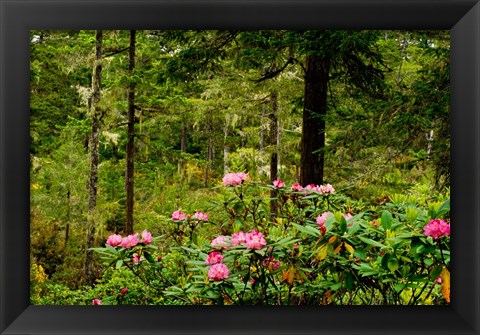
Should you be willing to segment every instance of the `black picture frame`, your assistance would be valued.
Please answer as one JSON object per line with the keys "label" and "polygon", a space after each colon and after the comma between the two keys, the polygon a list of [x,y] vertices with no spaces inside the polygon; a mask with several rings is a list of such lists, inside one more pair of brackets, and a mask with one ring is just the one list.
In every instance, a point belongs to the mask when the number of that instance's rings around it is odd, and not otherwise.
{"label": "black picture frame", "polygon": [[[0,334],[272,334],[480,334],[479,246],[480,130],[480,6],[477,0],[428,0],[412,1],[390,0],[208,0],[161,0],[103,0],[93,1],[63,0],[0,0],[1,47],[0,140]],[[29,306],[29,38],[30,29],[188,29],[303,29],[307,28],[354,29],[451,29],[451,133],[452,257],[452,300],[450,306],[423,306],[281,307],[251,306],[247,307],[99,306]]]}

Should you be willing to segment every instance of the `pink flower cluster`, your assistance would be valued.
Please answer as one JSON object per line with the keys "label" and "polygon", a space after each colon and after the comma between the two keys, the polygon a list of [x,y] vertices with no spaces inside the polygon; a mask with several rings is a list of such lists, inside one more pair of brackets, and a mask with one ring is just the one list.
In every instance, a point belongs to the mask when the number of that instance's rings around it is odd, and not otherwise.
{"label": "pink flower cluster", "polygon": [[311,192],[315,192],[321,194],[332,194],[336,191],[335,190],[331,184],[323,185],[319,185],[309,184],[303,189],[309,193]]}
{"label": "pink flower cluster", "polygon": [[[186,219],[190,220],[191,216],[190,213],[188,216],[183,212],[180,210],[173,212],[171,217],[172,221],[183,221]],[[194,213],[193,218],[200,221],[208,221],[208,216],[206,213],[198,211]]]}
{"label": "pink flower cluster", "polygon": [[424,232],[423,232],[425,236],[432,236],[432,238],[437,239],[441,237],[448,236],[450,236],[450,224],[445,221],[441,219],[432,219],[428,224],[424,226]]}
{"label": "pink flower cluster", "polygon": [[208,215],[206,213],[202,212],[195,212],[193,216],[193,218],[198,220],[201,221],[206,221],[204,222],[208,221]]}
{"label": "pink flower cluster", "polygon": [[321,214],[321,215],[316,218],[317,225],[322,226],[323,226],[330,215],[332,215],[334,214],[328,211]]}
{"label": "pink flower cluster", "polygon": [[153,238],[152,237],[151,233],[146,230],[144,230],[141,235],[141,242],[142,242],[147,245],[150,244],[151,244]]}
{"label": "pink flower cluster", "polygon": [[100,299],[93,299],[92,301],[92,305],[102,305],[102,300]]}
{"label": "pink flower cluster", "polygon": [[297,183],[296,183],[291,186],[291,191],[298,192],[308,193],[315,192],[319,194],[332,194],[336,191],[335,190],[331,184],[324,185],[320,185],[310,184],[304,187]]}
{"label": "pink flower cluster", "polygon": [[276,188],[283,188],[285,187],[285,183],[279,179],[278,179],[274,181],[273,182],[273,186]]}
{"label": "pink flower cluster", "polygon": [[115,234],[110,235],[107,239],[106,244],[115,247],[120,246],[126,249],[136,246],[139,243],[143,243],[146,245],[151,244],[153,238],[152,237],[151,233],[145,230],[140,234],[133,234],[123,237],[121,235]]}
{"label": "pink flower cluster", "polygon": [[208,265],[213,265],[219,263],[221,263],[223,260],[223,256],[220,252],[214,251],[213,251],[208,254],[208,255],[205,263]]}
{"label": "pink flower cluster", "polygon": [[247,173],[239,172],[237,173],[228,173],[222,178],[223,186],[232,186],[234,187],[243,183],[249,177]]}
{"label": "pink flower cluster", "polygon": [[135,246],[139,243],[139,240],[136,234],[131,234],[133,235],[129,235],[123,238],[122,241],[121,245],[123,248],[128,249]]}
{"label": "pink flower cluster", "polygon": [[217,264],[212,265],[208,271],[208,278],[218,281],[221,280],[228,278],[229,274],[229,270],[227,266],[225,264],[221,263],[217,263]]}
{"label": "pink flower cluster", "polygon": [[267,270],[273,271],[277,269],[281,266],[281,264],[278,260],[277,262],[273,256],[269,256],[271,257],[268,257],[262,261],[262,266],[266,267],[269,269]]}
{"label": "pink flower cluster", "polygon": [[[208,278],[216,281],[221,280],[228,278],[229,274],[229,270],[227,266],[222,263],[223,259],[223,255],[217,251],[213,251],[209,253],[205,262],[206,264],[211,266],[208,272]],[[228,250],[230,243],[228,236],[219,236],[213,240],[212,239],[211,245],[213,248],[222,249]]]}
{"label": "pink flower cluster", "polygon": [[246,234],[245,239],[245,246],[247,249],[251,249],[258,250],[263,249],[266,245],[267,244],[265,238],[264,240],[263,234],[253,229],[250,233]]}
{"label": "pink flower cluster", "polygon": [[222,249],[228,249],[229,245],[230,245],[229,238],[228,236],[224,236],[223,235],[219,236],[211,241],[211,245],[213,248]]}
{"label": "pink flower cluster", "polygon": [[321,195],[322,194],[332,194],[336,191],[335,190],[331,184],[326,184],[328,185],[321,185],[319,186]]}
{"label": "pink flower cluster", "polygon": [[249,233],[239,232],[233,234],[231,237],[227,236],[219,236],[213,240],[212,239],[211,246],[214,248],[219,249],[223,249],[228,250],[230,246],[234,246],[245,245],[246,249],[250,249],[259,250],[264,248],[267,243],[262,233],[255,230],[253,230]]}
{"label": "pink flower cluster", "polygon": [[111,234],[107,239],[106,244],[111,245],[109,246],[115,247],[121,244],[123,239],[121,235],[115,234]]}
{"label": "pink flower cluster", "polygon": [[240,245],[245,244],[246,240],[246,234],[243,232],[236,232],[238,233],[234,233],[231,238],[231,242],[232,246],[236,246]]}
{"label": "pink flower cluster", "polygon": [[140,257],[136,252],[133,256],[132,261],[135,265],[136,264],[140,263],[142,259]]}
{"label": "pink flower cluster", "polygon": [[291,187],[291,189],[290,187],[291,191],[297,192],[301,192],[303,191],[303,187],[298,183],[294,183]]}
{"label": "pink flower cluster", "polygon": [[266,241],[262,233],[255,230],[253,230],[249,233],[240,232],[234,233],[231,237],[231,242],[232,246],[245,245],[246,249],[251,249],[258,250],[263,249],[266,245]]}
{"label": "pink flower cluster", "polygon": [[173,212],[172,215],[171,219],[174,221],[182,221],[186,219],[185,213],[181,212],[183,211],[178,210]]}

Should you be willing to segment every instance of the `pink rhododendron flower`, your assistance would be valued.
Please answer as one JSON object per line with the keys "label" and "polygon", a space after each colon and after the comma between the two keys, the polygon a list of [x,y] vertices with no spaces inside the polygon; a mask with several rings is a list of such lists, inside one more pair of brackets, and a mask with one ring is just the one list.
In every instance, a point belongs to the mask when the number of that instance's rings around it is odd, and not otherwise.
{"label": "pink rhododendron flower", "polygon": [[245,247],[248,249],[252,249],[259,250],[265,247],[266,245],[266,241],[263,236],[263,234],[255,230],[252,231],[246,235]]}
{"label": "pink rhododendron flower", "polygon": [[319,193],[324,194],[332,194],[336,191],[335,190],[331,184],[326,184],[328,185],[320,185],[319,188]]}
{"label": "pink rhododendron flower", "polygon": [[262,261],[262,266],[266,267],[271,271],[278,269],[280,266],[281,265],[279,261],[276,261],[274,257],[272,256],[267,258]]}
{"label": "pink rhododendron flower", "polygon": [[146,230],[144,230],[141,235],[142,238],[141,241],[142,242],[147,245],[152,243],[152,237],[151,233]]}
{"label": "pink rhododendron flower", "polygon": [[181,221],[185,220],[186,216],[185,215],[182,211],[176,211],[172,213],[172,215],[171,219],[174,221]]}
{"label": "pink rhododendron flower", "polygon": [[140,263],[141,260],[138,254],[136,252],[133,256],[132,260],[134,264],[136,264]]}
{"label": "pink rhododendron flower", "polygon": [[374,227],[378,227],[378,223],[375,221],[373,221],[372,224]]}
{"label": "pink rhododendron flower", "polygon": [[303,192],[303,187],[298,183],[296,183],[291,186],[291,191],[298,192]]}
{"label": "pink rhododendron flower", "polygon": [[246,242],[246,234],[243,232],[236,232],[238,233],[234,233],[231,238],[231,242],[232,246],[235,246],[243,244]]}
{"label": "pink rhododendron flower", "polygon": [[222,280],[228,278],[229,274],[229,270],[227,266],[222,263],[218,263],[211,266],[208,272],[208,278],[218,281],[218,280]]}
{"label": "pink rhododendron flower", "polygon": [[204,222],[208,221],[208,215],[206,213],[202,212],[195,212],[194,216],[193,217],[193,218],[198,220],[201,221],[206,221]]}
{"label": "pink rhododendron flower", "polygon": [[441,237],[448,236],[450,236],[450,224],[445,221],[441,219],[432,219],[428,224],[424,226],[424,235],[427,236],[432,236],[432,238],[437,239]]}
{"label": "pink rhododendron flower", "polygon": [[274,181],[273,182],[273,186],[276,188],[281,188],[285,187],[285,183],[279,179],[278,179]]}
{"label": "pink rhododendron flower", "polygon": [[222,249],[228,249],[229,245],[230,245],[228,236],[222,236],[224,235],[219,236],[211,241],[211,245],[213,248]]}
{"label": "pink rhododendron flower", "polygon": [[320,191],[320,187],[318,185],[310,184],[306,186],[305,186],[304,190],[308,192],[312,192],[321,193]]}
{"label": "pink rhododendron flower", "polygon": [[442,284],[443,281],[441,276],[439,276],[436,281],[438,284]]}
{"label": "pink rhododendron flower", "polygon": [[237,174],[242,180],[243,181],[247,180],[249,177],[248,173],[240,172],[237,173]]}
{"label": "pink rhododendron flower", "polygon": [[223,262],[223,258],[222,254],[216,251],[213,251],[209,253],[207,258],[206,260],[206,264],[208,265],[212,265]]}
{"label": "pink rhododendron flower", "polygon": [[226,186],[232,186],[234,187],[243,183],[249,177],[247,173],[239,172],[237,173],[227,173],[222,179],[223,185]]}
{"label": "pink rhododendron flower", "polygon": [[122,244],[122,240],[123,240],[121,235],[115,234],[111,234],[107,239],[106,244],[111,245],[109,246],[115,247]]}
{"label": "pink rhododendron flower", "polygon": [[316,221],[319,226],[323,226],[330,215],[333,215],[333,213],[327,211],[327,212],[322,213],[321,215],[316,218]]}
{"label": "pink rhododendron flower", "polygon": [[92,305],[102,305],[102,300],[100,299],[93,299],[92,301]]}
{"label": "pink rhododendron flower", "polygon": [[136,246],[139,242],[138,237],[134,234],[132,235],[128,235],[128,236],[123,238],[122,241],[121,246],[126,249]]}
{"label": "pink rhododendron flower", "polygon": [[349,213],[345,214],[343,214],[343,216],[347,221],[353,217],[353,215]]}

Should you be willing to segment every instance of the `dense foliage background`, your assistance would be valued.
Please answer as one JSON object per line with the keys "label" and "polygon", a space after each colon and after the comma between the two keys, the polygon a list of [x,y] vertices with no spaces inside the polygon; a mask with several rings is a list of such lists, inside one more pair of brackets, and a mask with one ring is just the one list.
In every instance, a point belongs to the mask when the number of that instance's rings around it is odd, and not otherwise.
{"label": "dense foliage background", "polygon": [[[430,236],[424,228],[434,220],[449,221],[449,92],[449,31],[47,31],[31,31],[31,126],[31,299],[33,304],[91,304],[94,298],[106,304],[441,304],[449,302],[449,236]],[[153,236],[152,242],[125,247],[106,245],[108,236],[140,234],[146,230]],[[260,247],[230,246],[234,234],[241,232],[266,239]],[[226,173],[249,173],[239,186],[225,183]],[[223,279],[207,272],[218,263],[226,265],[230,274]],[[303,190],[308,185],[334,185],[333,194]],[[210,241],[225,235],[228,246],[213,247]],[[208,264],[211,252],[220,252],[222,262]],[[207,221],[192,217],[198,212],[207,213]],[[187,214],[181,221],[171,215],[177,211]],[[318,217],[331,211],[323,226]],[[298,181],[303,189],[290,189]]]}

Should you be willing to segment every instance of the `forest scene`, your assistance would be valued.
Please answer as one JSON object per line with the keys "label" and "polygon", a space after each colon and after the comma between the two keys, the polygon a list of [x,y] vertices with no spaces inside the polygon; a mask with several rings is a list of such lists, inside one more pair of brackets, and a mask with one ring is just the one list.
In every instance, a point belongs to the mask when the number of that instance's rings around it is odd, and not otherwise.
{"label": "forest scene", "polygon": [[334,30],[31,30],[30,35],[30,300],[32,305],[447,305],[450,301],[450,31]]}

